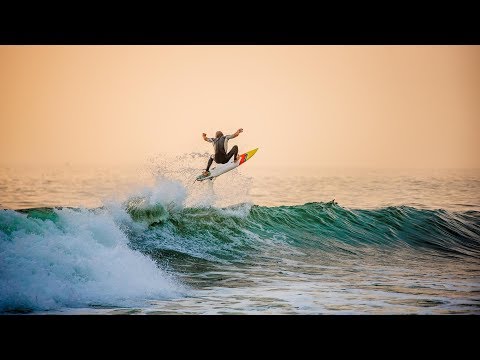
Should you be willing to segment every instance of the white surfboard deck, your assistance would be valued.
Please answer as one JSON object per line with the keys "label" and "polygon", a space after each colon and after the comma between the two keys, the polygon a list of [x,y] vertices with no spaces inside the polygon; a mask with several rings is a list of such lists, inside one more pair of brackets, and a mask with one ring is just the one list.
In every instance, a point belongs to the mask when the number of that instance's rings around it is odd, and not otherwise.
{"label": "white surfboard deck", "polygon": [[217,177],[243,164],[248,160],[257,152],[258,148],[256,148],[245,153],[239,156],[239,160],[235,161],[233,156],[227,163],[223,164],[217,164],[214,168],[210,169],[210,175],[206,177],[199,175],[196,179],[197,181],[212,180]]}

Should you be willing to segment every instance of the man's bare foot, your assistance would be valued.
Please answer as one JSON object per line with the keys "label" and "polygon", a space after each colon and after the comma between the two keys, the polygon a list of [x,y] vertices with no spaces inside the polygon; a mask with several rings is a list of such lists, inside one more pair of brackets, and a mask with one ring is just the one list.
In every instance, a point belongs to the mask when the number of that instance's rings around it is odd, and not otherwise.
{"label": "man's bare foot", "polygon": [[204,176],[208,176],[211,174],[209,173],[211,172],[204,170],[202,174]]}

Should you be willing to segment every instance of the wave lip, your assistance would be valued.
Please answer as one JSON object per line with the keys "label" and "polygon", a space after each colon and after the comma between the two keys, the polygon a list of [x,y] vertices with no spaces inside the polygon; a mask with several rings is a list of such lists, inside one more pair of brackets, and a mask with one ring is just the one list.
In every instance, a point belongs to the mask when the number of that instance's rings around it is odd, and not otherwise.
{"label": "wave lip", "polygon": [[223,208],[208,207],[202,208],[186,208],[173,210],[160,205],[128,211],[135,221],[159,226],[152,230],[161,239],[167,231],[171,238],[179,238],[191,237],[197,244],[202,238],[209,237],[211,241],[218,240],[217,245],[220,249],[227,241],[236,240],[255,247],[260,239],[285,239],[285,243],[297,248],[312,247],[325,251],[334,251],[347,246],[354,250],[369,247],[381,247],[406,248],[447,253],[454,255],[480,257],[480,212],[475,211],[459,212],[449,212],[441,209],[433,210],[420,209],[406,206],[389,207],[377,209],[352,209],[344,208],[332,201],[327,203],[315,202],[292,206],[264,207],[245,203]]}
{"label": "wave lip", "polygon": [[[303,232],[315,236],[318,241],[317,246],[322,247],[322,240],[332,240],[358,246],[400,246],[443,251],[464,255],[479,257],[480,253],[480,212],[475,211],[461,212],[449,212],[441,209],[435,210],[427,210],[404,206],[391,207],[376,209],[346,209],[333,202],[328,203],[307,203],[299,206],[263,207],[253,207],[250,215],[255,224],[261,227],[276,229],[292,237]],[[305,244],[303,236],[297,236],[298,246]]]}

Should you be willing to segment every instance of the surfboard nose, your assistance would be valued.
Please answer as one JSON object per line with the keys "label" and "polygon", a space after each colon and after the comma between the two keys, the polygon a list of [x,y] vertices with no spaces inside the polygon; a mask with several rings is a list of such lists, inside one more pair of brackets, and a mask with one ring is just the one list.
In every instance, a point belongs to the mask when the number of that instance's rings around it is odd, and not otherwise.
{"label": "surfboard nose", "polygon": [[255,154],[258,149],[258,148],[251,150],[247,152],[242,155],[241,154],[239,165],[240,165],[247,161],[248,160]]}
{"label": "surfboard nose", "polygon": [[247,152],[247,158],[250,158],[257,152],[258,148],[251,150]]}

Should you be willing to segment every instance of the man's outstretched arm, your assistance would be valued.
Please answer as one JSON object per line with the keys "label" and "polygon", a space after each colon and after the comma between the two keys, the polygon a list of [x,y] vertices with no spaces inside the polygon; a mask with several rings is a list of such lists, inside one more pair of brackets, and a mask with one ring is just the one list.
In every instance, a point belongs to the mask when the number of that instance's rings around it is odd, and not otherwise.
{"label": "man's outstretched arm", "polygon": [[243,132],[243,128],[239,128],[241,129],[238,129],[235,133],[231,135],[231,138],[235,138],[236,137],[241,133]]}
{"label": "man's outstretched arm", "polygon": [[211,142],[211,139],[207,138],[206,133],[203,133],[202,136],[205,141],[210,142]]}

